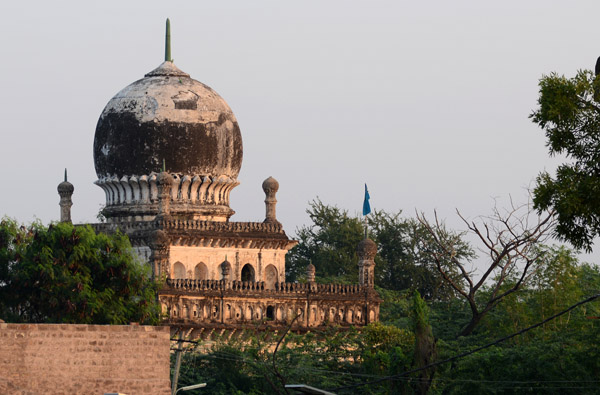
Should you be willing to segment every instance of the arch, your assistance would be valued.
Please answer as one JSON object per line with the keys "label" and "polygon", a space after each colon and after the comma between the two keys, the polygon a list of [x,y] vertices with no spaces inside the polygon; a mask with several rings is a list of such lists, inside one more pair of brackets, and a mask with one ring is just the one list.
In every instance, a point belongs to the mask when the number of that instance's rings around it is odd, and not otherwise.
{"label": "arch", "polygon": [[274,312],[274,307],[270,305],[268,307],[267,305],[266,316],[267,320],[274,320],[275,317]]}
{"label": "arch", "polygon": [[248,263],[243,266],[241,273],[241,281],[244,281],[255,282],[255,271],[252,265]]}
{"label": "arch", "polygon": [[206,265],[202,262],[200,262],[195,266],[194,271],[194,279],[199,280],[204,280],[208,279],[208,270]]}
{"label": "arch", "polygon": [[185,279],[186,277],[186,270],[184,265],[180,262],[175,262],[173,266],[173,269],[172,278],[177,279]]}
{"label": "arch", "polygon": [[274,265],[270,264],[265,268],[265,288],[270,290],[275,289],[275,283],[277,283],[278,279],[278,273],[277,269]]}

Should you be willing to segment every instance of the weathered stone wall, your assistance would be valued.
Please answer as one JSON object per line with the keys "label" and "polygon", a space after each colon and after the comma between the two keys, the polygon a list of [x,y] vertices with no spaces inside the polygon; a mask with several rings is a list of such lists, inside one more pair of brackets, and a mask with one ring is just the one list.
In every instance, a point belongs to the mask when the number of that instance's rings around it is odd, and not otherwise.
{"label": "weathered stone wall", "polygon": [[[273,276],[272,283],[285,281],[285,256],[288,250],[274,249],[259,249],[227,247],[218,248],[210,247],[171,246],[169,259],[170,269],[169,277],[175,279],[216,280],[222,280],[222,272],[221,263],[227,258],[232,266],[232,280],[242,281],[242,270],[245,265],[251,266],[255,281],[268,281],[268,275],[267,266],[272,265]],[[185,275],[180,275],[175,269],[178,262],[185,271]],[[196,268],[203,267],[203,271]]]}
{"label": "weathered stone wall", "polygon": [[118,392],[130,395],[141,394],[170,394],[169,350],[169,327],[44,324],[14,324],[0,323],[0,394],[102,394],[112,392]]}

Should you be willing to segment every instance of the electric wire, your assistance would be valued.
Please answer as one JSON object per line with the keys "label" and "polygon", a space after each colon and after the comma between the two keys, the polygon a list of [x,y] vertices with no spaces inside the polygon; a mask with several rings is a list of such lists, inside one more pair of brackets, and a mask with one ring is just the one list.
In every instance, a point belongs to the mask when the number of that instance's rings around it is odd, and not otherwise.
{"label": "electric wire", "polygon": [[600,293],[598,293],[589,297],[546,319],[516,332],[474,349],[437,362],[432,363],[420,368],[417,368],[403,372],[399,374],[390,376],[385,376],[379,379],[361,383],[330,389],[328,390],[333,392],[347,389],[356,388],[367,385],[371,385],[401,377],[417,372],[460,359],[500,343],[520,335],[545,324],[546,323],[573,310],[581,305],[588,303],[600,297]]}
{"label": "electric wire", "polygon": [[[304,369],[307,371],[316,371],[341,375],[346,375],[360,377],[378,377],[377,379],[369,381],[331,389],[330,391],[337,391],[375,384],[382,382],[391,380],[404,381],[419,381],[419,378],[408,378],[404,376],[456,360],[460,359],[520,335],[538,327],[569,312],[583,304],[588,303],[600,297],[600,293],[589,297],[546,319],[516,332],[474,349],[437,362],[432,363],[425,366],[400,373],[396,375],[387,376],[365,375],[347,372],[338,372],[312,368]],[[551,383],[555,384],[566,383],[598,383],[599,381],[534,381],[530,382],[526,381],[505,381],[483,380],[467,380],[435,379],[431,381],[444,381],[463,382],[486,383],[509,384],[523,384],[542,383],[547,384]],[[200,356],[210,358],[253,364],[257,362],[236,355],[224,352],[219,352],[222,356],[217,356],[213,354],[196,354],[195,359]],[[596,388],[594,387],[563,387],[565,386],[543,387],[535,386],[535,388],[554,388],[577,389]],[[171,339],[171,341],[192,343],[198,345],[202,343],[202,341]],[[195,347],[182,350],[184,352],[195,352]],[[531,388],[531,386],[523,387],[511,387],[497,387],[500,388]]]}

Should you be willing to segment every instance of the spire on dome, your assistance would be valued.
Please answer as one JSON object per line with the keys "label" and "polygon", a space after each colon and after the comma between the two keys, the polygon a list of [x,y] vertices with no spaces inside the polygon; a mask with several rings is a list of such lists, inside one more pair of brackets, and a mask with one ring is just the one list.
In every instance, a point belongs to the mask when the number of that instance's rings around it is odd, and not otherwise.
{"label": "spire on dome", "polygon": [[172,62],[171,55],[171,47],[170,26],[170,21],[168,17],[166,20],[166,25],[165,46],[165,61],[167,61]]}

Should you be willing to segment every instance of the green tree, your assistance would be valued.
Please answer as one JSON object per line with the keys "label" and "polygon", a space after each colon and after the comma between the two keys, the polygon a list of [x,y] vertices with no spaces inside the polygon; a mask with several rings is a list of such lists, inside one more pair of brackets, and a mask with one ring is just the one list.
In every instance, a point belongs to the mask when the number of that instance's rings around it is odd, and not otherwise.
{"label": "green tree", "polygon": [[[448,384],[443,391],[449,393],[519,393],[523,392],[564,394],[569,393],[597,393],[596,383],[600,378],[600,348],[597,341],[600,331],[600,323],[595,319],[589,319],[600,315],[600,301],[586,304],[539,327],[524,334],[454,362],[453,369],[438,372],[438,378],[446,379]],[[525,288],[508,296],[490,312],[482,322],[476,335],[445,342],[445,349],[442,358],[482,345],[525,328],[561,311],[590,295],[597,293],[600,288],[600,270],[595,265],[579,264],[573,252],[563,247],[552,247],[542,246],[540,258],[544,263],[535,274]]]}
{"label": "green tree", "polygon": [[317,199],[311,202],[307,211],[313,224],[309,226],[304,226],[297,230],[298,245],[289,252],[286,258],[287,278],[292,281],[301,278],[305,275],[306,268],[311,261],[316,269],[317,276],[324,281],[336,281],[356,282],[358,274],[358,259],[356,251],[357,246],[364,236],[362,224],[358,218],[351,217],[347,211],[334,206],[326,205]]}
{"label": "green tree", "polygon": [[[368,220],[370,231],[378,244],[378,255],[376,259],[376,281],[378,285],[389,290],[400,290],[417,291],[427,300],[448,300],[454,297],[454,291],[443,278],[437,268],[437,262],[433,258],[430,250],[433,245],[429,232],[420,222],[412,218],[401,218],[401,212],[392,215],[384,211],[375,210]],[[453,248],[459,259],[468,259],[473,253],[467,242],[463,241],[461,234],[444,229],[452,238]],[[460,283],[461,279],[458,271],[451,261],[439,261],[447,274],[456,282]]]}
{"label": "green tree", "polygon": [[137,259],[126,236],[119,233],[114,235],[98,234],[89,226],[74,226],[69,223],[57,223],[48,227],[35,223],[28,227],[20,226],[14,221],[4,218],[0,223],[0,315],[6,320],[17,322],[49,322],[111,324],[125,324],[131,322],[156,323],[159,319],[159,308],[156,298],[157,285],[150,277],[149,269]]}
{"label": "green tree", "polygon": [[594,238],[600,234],[600,79],[588,70],[582,70],[573,78],[567,78],[554,73],[542,77],[539,83],[539,92],[538,107],[529,117],[545,131],[550,155],[562,154],[570,161],[559,166],[554,177],[543,171],[537,178],[537,184],[534,191],[534,205],[539,211],[552,210],[556,212],[557,218],[556,233],[561,239],[570,242],[575,247],[591,251]]}
{"label": "green tree", "polygon": [[[417,290],[427,299],[447,299],[453,296],[454,290],[444,282],[436,267],[436,262],[427,251],[431,244],[425,241],[431,236],[417,220],[401,217],[401,212],[391,214],[384,211],[375,210],[367,219],[369,235],[378,245],[378,252],[376,258],[375,281],[378,286],[393,290]],[[296,232],[300,243],[291,250],[287,257],[288,279],[292,281],[303,278],[307,265],[312,262],[316,268],[317,280],[327,282],[334,281],[356,283],[358,268],[357,246],[364,236],[364,226],[359,218],[350,216],[347,211],[315,200],[311,202],[307,211],[313,224],[301,228]],[[462,240],[460,235],[447,231],[454,236],[455,248],[460,257],[466,257],[472,253],[467,243]],[[457,283],[461,281],[455,268],[449,265],[446,270]]]}
{"label": "green tree", "polygon": [[[416,290],[413,296],[413,308],[411,313],[413,322],[413,329],[415,336],[414,363],[416,368],[422,368],[434,362],[437,356],[436,341],[433,335],[431,326],[429,322],[429,309],[425,302]],[[417,387],[420,394],[426,394],[431,386],[435,372],[435,368],[430,368],[419,371],[419,378]]]}

